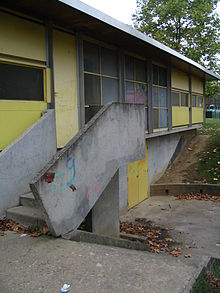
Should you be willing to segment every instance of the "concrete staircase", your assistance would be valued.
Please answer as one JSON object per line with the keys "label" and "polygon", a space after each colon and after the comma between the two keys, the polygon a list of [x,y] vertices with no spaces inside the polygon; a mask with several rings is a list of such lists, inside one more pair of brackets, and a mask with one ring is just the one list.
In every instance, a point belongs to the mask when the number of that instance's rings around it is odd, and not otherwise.
{"label": "concrete staircase", "polygon": [[31,191],[29,192],[21,195],[20,198],[20,205],[9,209],[6,212],[6,217],[13,220],[17,223],[18,223],[27,228],[27,227],[36,228],[40,228],[47,224],[46,223],[44,219],[43,214],[34,197]]}

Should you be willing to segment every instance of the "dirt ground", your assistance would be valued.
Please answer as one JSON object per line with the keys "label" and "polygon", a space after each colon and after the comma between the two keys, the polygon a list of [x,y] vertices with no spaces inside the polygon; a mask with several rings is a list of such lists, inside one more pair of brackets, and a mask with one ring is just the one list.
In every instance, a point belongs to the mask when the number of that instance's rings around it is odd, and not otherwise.
{"label": "dirt ground", "polygon": [[192,183],[193,174],[197,171],[197,167],[199,162],[199,157],[202,152],[204,152],[209,142],[210,135],[196,135],[193,139],[186,144],[183,149],[177,157],[173,164],[169,167],[163,175],[156,183],[161,183],[159,184],[168,183],[185,183],[189,182]]}

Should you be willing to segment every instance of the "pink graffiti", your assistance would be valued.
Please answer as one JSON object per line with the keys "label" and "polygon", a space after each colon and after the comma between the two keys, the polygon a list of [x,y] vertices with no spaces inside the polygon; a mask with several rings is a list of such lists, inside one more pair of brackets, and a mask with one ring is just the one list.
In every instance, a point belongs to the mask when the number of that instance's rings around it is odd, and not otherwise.
{"label": "pink graffiti", "polygon": [[106,181],[104,177],[103,178],[98,180],[90,185],[89,186],[87,194],[87,199],[90,201],[94,201],[95,198],[102,192],[103,192],[106,186]]}

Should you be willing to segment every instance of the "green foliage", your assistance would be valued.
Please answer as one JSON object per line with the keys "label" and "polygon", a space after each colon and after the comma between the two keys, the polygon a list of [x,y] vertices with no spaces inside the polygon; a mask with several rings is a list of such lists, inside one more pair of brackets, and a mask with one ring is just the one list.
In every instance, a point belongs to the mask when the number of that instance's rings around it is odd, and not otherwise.
{"label": "green foliage", "polygon": [[215,119],[211,118],[213,119],[206,119],[206,122],[203,128],[199,132],[199,134],[208,135],[210,135],[210,142],[206,150],[207,151],[200,155],[200,162],[198,167],[198,171],[197,178],[193,178],[193,180],[199,180],[206,179],[207,183],[218,184],[220,183],[220,119]]}
{"label": "green foliage", "polygon": [[133,16],[134,26],[141,31],[168,46],[199,63],[213,70],[217,68],[217,54],[220,53],[220,18],[214,11],[218,2],[217,0],[137,0],[137,7],[136,12]]}
{"label": "green foliage", "polygon": [[213,293],[212,287],[207,282],[204,277],[205,276],[200,276],[196,281],[191,290],[190,293]]}

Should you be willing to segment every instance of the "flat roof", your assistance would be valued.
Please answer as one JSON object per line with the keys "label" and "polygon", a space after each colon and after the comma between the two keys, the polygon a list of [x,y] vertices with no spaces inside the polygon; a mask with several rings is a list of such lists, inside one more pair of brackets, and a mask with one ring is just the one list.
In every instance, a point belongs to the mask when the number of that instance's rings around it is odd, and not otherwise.
{"label": "flat roof", "polygon": [[1,0],[0,5],[6,8],[30,15],[30,16],[38,18],[44,21],[49,20],[53,22],[54,24],[75,32],[81,32],[86,35],[113,45],[125,50],[133,52],[147,58],[151,58],[156,61],[166,64],[170,64],[175,67],[206,80],[211,80],[216,79],[220,80],[220,76],[202,66],[198,63],[188,58],[148,36],[130,26],[119,21],[82,2],[78,0],[27,0],[21,0],[17,1],[9,0]]}

